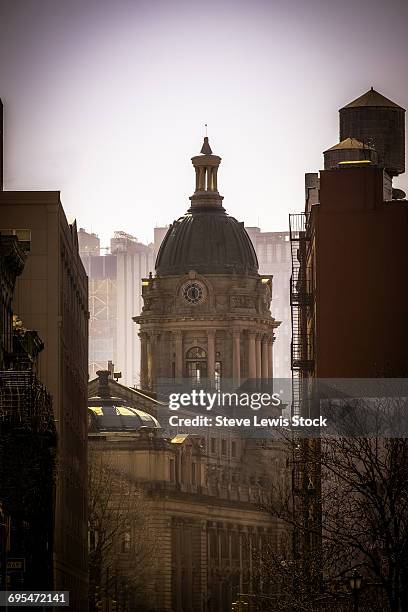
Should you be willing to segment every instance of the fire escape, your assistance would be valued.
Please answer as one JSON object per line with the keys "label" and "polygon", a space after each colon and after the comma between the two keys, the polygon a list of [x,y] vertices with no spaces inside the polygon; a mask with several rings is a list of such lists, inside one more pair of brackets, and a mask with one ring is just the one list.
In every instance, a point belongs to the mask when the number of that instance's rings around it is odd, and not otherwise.
{"label": "fire escape", "polygon": [[[26,589],[31,590],[40,585],[49,589],[53,584],[53,540],[56,448],[57,436],[51,397],[37,376],[38,357],[44,346],[36,330],[26,330],[18,317],[13,315],[13,296],[17,277],[22,273],[27,255],[25,241],[20,242],[16,236],[0,233],[0,295],[2,316],[0,320],[0,590]],[[18,567],[8,567],[8,557],[20,560]]]}
{"label": "fire escape", "polygon": [[[8,583],[11,589],[32,586],[39,583],[51,585],[53,580],[52,555],[52,534],[54,497],[56,433],[51,397],[37,377],[28,348],[32,344],[35,349],[43,347],[35,331],[18,332],[14,330],[14,351],[6,355],[6,369],[0,370],[0,480],[1,504],[8,517],[8,526],[0,536],[3,541],[0,551],[2,564],[0,570],[0,587],[3,591]],[[7,556],[25,559],[23,571],[8,572]]]}
{"label": "fire escape", "polygon": [[[290,235],[292,264],[291,291],[290,295],[291,303],[292,336],[291,351],[292,383],[292,416],[308,416],[313,387],[314,354],[313,347],[314,306],[312,278],[311,270],[308,266],[308,251],[310,247],[310,235],[309,214],[290,214]],[[313,548],[311,526],[315,523],[314,516],[318,516],[315,510],[318,479],[315,472],[316,454],[315,444],[312,440],[300,437],[294,432],[292,452],[292,490],[294,498],[294,511],[300,519],[299,527],[294,531],[294,557],[302,556],[306,567],[309,556]]]}
{"label": "fire escape", "polygon": [[299,415],[301,411],[301,399],[304,395],[304,386],[307,379],[314,367],[312,334],[308,327],[308,322],[313,306],[313,299],[310,272],[306,266],[306,253],[309,240],[308,229],[308,216],[304,213],[290,215],[290,233],[292,268],[290,291],[292,332],[291,353],[292,383],[292,415]]}

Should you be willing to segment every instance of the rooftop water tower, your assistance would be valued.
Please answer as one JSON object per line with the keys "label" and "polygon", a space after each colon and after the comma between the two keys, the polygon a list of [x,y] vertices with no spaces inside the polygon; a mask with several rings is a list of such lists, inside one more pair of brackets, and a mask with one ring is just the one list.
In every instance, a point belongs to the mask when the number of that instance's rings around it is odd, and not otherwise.
{"label": "rooftop water tower", "polygon": [[380,166],[384,167],[389,176],[397,176],[405,171],[405,109],[385,97],[372,88],[363,95],[340,109],[340,142],[349,138],[356,139],[370,148],[374,148],[378,154]]}

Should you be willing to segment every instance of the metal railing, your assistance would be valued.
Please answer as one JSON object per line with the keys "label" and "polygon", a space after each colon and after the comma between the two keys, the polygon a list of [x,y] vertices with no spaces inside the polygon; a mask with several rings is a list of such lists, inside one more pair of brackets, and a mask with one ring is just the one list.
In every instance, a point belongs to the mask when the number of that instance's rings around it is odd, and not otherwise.
{"label": "metal railing", "polygon": [[301,409],[301,380],[303,376],[313,370],[314,365],[313,352],[313,340],[310,334],[306,331],[307,325],[307,309],[313,307],[313,288],[310,270],[306,268],[305,254],[308,237],[308,231],[309,215],[305,213],[298,213],[289,216],[292,266],[292,272],[290,286],[291,319],[292,327],[291,357],[292,377],[292,414],[299,414]]}
{"label": "metal railing", "polygon": [[55,427],[53,414],[51,397],[35,375],[31,370],[21,371],[10,370],[0,371],[0,425],[27,426],[34,427],[39,431],[53,430]]}

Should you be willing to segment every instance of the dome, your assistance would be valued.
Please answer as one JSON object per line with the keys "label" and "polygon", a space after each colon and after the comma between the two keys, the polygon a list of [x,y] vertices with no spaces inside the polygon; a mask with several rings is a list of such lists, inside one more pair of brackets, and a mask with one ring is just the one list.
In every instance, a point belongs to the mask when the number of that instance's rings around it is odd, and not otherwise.
{"label": "dome", "polygon": [[250,238],[241,222],[228,215],[222,205],[223,198],[219,194],[217,184],[217,173],[221,158],[213,154],[206,136],[201,151],[202,155],[194,156],[192,160],[196,173],[196,189],[194,195],[190,197],[191,206],[187,213],[172,224],[169,228],[158,253],[155,267],[158,276],[181,275],[193,270],[200,274],[215,274],[236,273],[241,274],[258,272],[258,263],[255,251]]}
{"label": "dome", "polygon": [[118,432],[125,431],[137,431],[144,427],[152,429],[160,429],[160,425],[156,418],[145,412],[127,405],[123,399],[117,397],[103,398],[98,396],[89,399],[88,404],[89,426],[90,430]]}
{"label": "dome", "polygon": [[243,224],[225,213],[224,209],[195,209],[177,220],[170,227],[161,245],[156,262],[156,273],[160,276],[187,274],[192,269],[200,274],[249,273],[258,273],[258,262],[254,248]]}

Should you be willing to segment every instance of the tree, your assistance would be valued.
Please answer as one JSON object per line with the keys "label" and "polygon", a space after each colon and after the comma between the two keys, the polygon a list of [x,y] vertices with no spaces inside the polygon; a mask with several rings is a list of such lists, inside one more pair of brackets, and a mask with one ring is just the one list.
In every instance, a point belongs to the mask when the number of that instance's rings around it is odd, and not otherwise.
{"label": "tree", "polygon": [[147,500],[141,488],[122,470],[109,461],[101,452],[91,451],[88,464],[89,546],[89,589],[90,611],[95,610],[96,601],[103,596],[109,596],[118,601],[120,611],[133,610],[136,603],[138,610],[149,610],[143,605],[148,596],[147,587],[152,569],[155,546],[150,523]]}
{"label": "tree", "polygon": [[332,437],[322,436],[319,440],[294,438],[286,440],[298,470],[291,493],[275,488],[272,493],[268,509],[273,515],[282,519],[293,528],[295,539],[313,544],[295,549],[294,553],[278,554],[275,549],[263,554],[263,570],[279,587],[292,609],[316,609],[317,602],[326,596],[343,601],[347,590],[347,578],[355,568],[362,575],[361,610],[368,604],[370,610],[402,612],[408,609],[408,439],[394,436],[399,430],[397,426],[390,426],[407,406],[401,398],[391,402],[384,400],[343,406],[342,411],[348,417],[342,421],[342,432]]}

